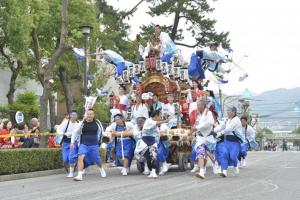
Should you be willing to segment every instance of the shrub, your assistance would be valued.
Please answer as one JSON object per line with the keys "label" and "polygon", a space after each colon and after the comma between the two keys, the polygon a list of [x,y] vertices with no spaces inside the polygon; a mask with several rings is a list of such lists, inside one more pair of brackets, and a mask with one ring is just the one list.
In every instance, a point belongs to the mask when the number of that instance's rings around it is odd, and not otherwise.
{"label": "shrub", "polygon": [[[13,113],[17,113],[15,112],[20,111],[24,114],[25,120],[25,122],[28,123],[32,117],[38,117],[39,111],[39,107],[37,95],[36,95],[32,92],[26,92],[22,94],[18,94],[15,102],[11,105],[4,105],[0,106],[0,116],[3,118],[9,118],[10,114]],[[16,120],[12,119],[10,119],[14,122]]]}
{"label": "shrub", "polygon": [[36,171],[56,169],[62,168],[63,166],[61,154],[61,149],[39,148],[33,149],[14,149],[0,150],[0,175],[11,174],[23,173]]}

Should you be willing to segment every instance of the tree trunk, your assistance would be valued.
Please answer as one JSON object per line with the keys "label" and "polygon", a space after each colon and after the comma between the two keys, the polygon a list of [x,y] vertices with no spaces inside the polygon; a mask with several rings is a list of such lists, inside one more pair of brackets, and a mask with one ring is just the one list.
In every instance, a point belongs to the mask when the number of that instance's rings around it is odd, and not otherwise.
{"label": "tree trunk", "polygon": [[[15,86],[16,84],[16,80],[18,76],[20,70],[19,69],[21,68],[14,69],[12,65],[10,68],[11,68],[12,76],[11,74],[9,86],[9,90],[6,96],[7,96],[9,106],[10,104],[11,106],[14,102],[14,95],[16,90]],[[13,111],[11,110],[9,114],[10,115],[10,119],[13,123],[14,125],[15,123],[15,112],[17,111]]]}
{"label": "tree trunk", "polygon": [[74,103],[72,94],[70,89],[69,82],[69,78],[67,72],[65,68],[61,66],[59,69],[59,75],[61,83],[61,84],[63,88],[64,97],[67,110],[67,112],[70,112],[74,107]]}
{"label": "tree trunk", "polygon": [[177,31],[179,23],[180,17],[180,11],[178,11],[180,10],[176,11],[172,30],[170,37],[174,42],[175,40]]}
{"label": "tree trunk", "polygon": [[55,124],[56,126],[56,120],[57,122],[56,117],[57,119],[56,114],[56,99],[52,91],[51,94],[49,97],[49,102],[50,118],[50,127],[53,128],[54,128]]}
{"label": "tree trunk", "polygon": [[10,104],[11,106],[14,102],[14,94],[16,90],[15,87],[16,81],[18,74],[19,73],[17,73],[13,71],[12,70],[12,74],[10,80],[9,86],[9,90],[6,96],[7,96],[9,106]]}
{"label": "tree trunk", "polygon": [[40,45],[39,40],[37,34],[37,32],[35,28],[32,29],[31,37],[32,35],[33,44],[34,48],[33,49],[35,57],[35,61],[37,73],[37,76],[42,86],[44,86],[43,83],[44,85],[43,79],[44,81],[44,76],[42,67],[40,51]]}
{"label": "tree trunk", "polygon": [[105,3],[105,0],[97,0],[97,6],[98,10],[97,17],[99,20],[103,15]]}
{"label": "tree trunk", "polygon": [[[48,123],[47,125],[48,119],[48,103],[47,99],[48,99],[46,92],[45,94],[45,89],[43,89],[43,94],[40,98],[40,116],[39,114],[40,128],[42,133],[47,131]],[[41,148],[47,147],[47,138],[49,138],[45,136],[41,136],[40,145]]]}
{"label": "tree trunk", "polygon": [[[59,45],[46,66],[44,68],[44,74],[43,87],[44,85],[43,92],[43,96],[41,99],[41,111],[40,109],[41,129],[43,131],[47,131],[47,120],[48,102],[50,97],[52,98],[52,89],[53,71],[54,65],[56,64],[58,60],[61,56],[67,49],[66,43],[66,39],[68,32],[68,21],[67,23],[68,17],[68,0],[62,0],[61,19],[61,31],[60,36]],[[53,111],[50,111],[52,116],[53,118]],[[53,108],[53,107],[50,103],[50,107]],[[42,123],[42,120],[46,120],[44,121]],[[53,124],[53,119],[52,122]]]}

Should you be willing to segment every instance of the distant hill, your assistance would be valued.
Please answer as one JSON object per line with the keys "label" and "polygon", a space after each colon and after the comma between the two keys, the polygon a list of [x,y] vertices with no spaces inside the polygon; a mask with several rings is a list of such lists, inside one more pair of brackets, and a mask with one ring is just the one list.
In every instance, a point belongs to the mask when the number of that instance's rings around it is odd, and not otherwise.
{"label": "distant hill", "polygon": [[265,127],[269,128],[273,130],[291,130],[295,128],[297,124],[300,120],[300,114],[294,111],[295,107],[300,106],[300,87],[289,89],[279,89],[267,91],[253,97],[253,99],[251,102],[251,113],[258,113],[261,118],[259,122],[260,127]]}

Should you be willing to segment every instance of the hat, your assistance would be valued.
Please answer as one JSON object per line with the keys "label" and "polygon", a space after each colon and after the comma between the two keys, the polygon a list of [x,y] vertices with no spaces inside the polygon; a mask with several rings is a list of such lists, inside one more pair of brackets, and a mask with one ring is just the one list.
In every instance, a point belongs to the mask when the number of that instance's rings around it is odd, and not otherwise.
{"label": "hat", "polygon": [[113,117],[117,115],[118,114],[122,114],[120,110],[118,109],[111,109],[110,111],[111,113],[112,118]]}
{"label": "hat", "polygon": [[121,113],[117,113],[119,114],[114,115],[114,119],[115,121],[121,119],[123,119],[124,118],[122,114]]}
{"label": "hat", "polygon": [[233,112],[237,113],[237,108],[235,106],[232,106],[228,107],[227,111],[232,112]]}
{"label": "hat", "polygon": [[243,115],[243,117],[242,115],[240,119],[242,120],[243,119],[247,121],[248,121],[248,117],[245,115]]}
{"label": "hat", "polygon": [[77,115],[77,111],[75,110],[71,110],[69,113],[69,115]]}
{"label": "hat", "polygon": [[141,124],[145,122],[146,118],[144,117],[138,117],[136,120],[137,125],[138,124]]}

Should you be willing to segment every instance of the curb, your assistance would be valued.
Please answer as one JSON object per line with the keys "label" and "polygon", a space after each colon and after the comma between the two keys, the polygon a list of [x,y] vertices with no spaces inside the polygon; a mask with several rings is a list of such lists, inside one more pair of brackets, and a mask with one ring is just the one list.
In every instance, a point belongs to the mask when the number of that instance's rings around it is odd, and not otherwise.
{"label": "curb", "polygon": [[2,175],[0,177],[0,182],[16,180],[22,179],[33,178],[39,177],[52,175],[65,173],[65,170],[63,169],[57,169],[53,170],[39,171],[34,172],[22,173],[18,174]]}
{"label": "curb", "polygon": [[[26,173],[14,174],[4,175],[0,175],[0,182],[9,181],[24,179],[33,178],[41,177],[46,176],[54,175],[58,174],[62,174],[66,173],[65,169],[63,168],[61,169],[48,170],[42,171],[30,172]],[[111,168],[110,164],[108,163],[103,163],[103,167],[107,168]]]}

